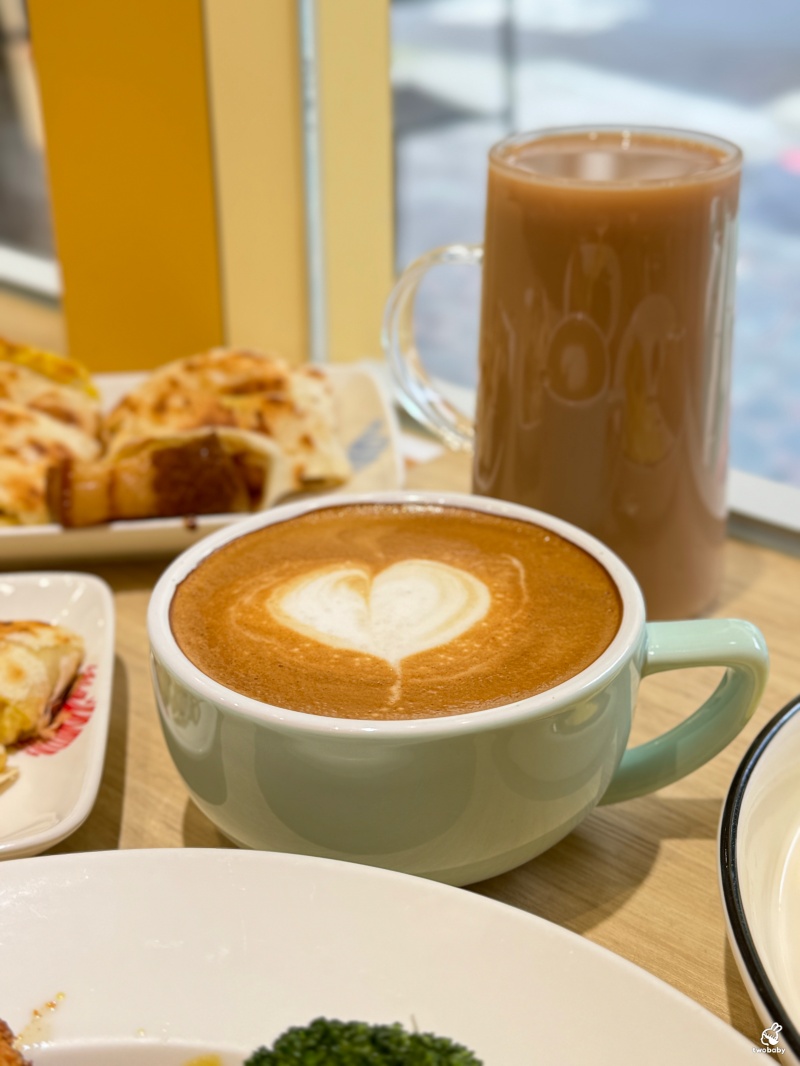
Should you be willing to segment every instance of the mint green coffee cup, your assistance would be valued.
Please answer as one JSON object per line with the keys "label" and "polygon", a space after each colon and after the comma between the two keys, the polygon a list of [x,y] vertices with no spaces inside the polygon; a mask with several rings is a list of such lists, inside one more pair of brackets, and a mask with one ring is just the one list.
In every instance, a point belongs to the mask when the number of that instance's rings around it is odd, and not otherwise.
{"label": "mint green coffee cup", "polygon": [[[196,804],[226,836],[241,846],[330,857],[389,868],[461,885],[494,876],[533,858],[567,835],[596,805],[629,799],[655,790],[688,775],[722,750],[743,728],[758,704],[768,673],[768,655],[762,633],[746,620],[722,619],[646,623],[643,597],[630,571],[609,549],[581,530],[552,516],[497,500],[461,494],[392,492],[358,496],[315,497],[246,518],[196,543],[168,566],[153,591],[148,613],[154,689],[165,739],[175,764]],[[319,509],[365,502],[455,507],[520,520],[557,533],[590,554],[611,575],[623,605],[620,626],[608,647],[593,663],[568,680],[534,696],[483,710],[422,719],[381,721],[324,716],[272,705],[230,689],[198,670],[179,647],[170,624],[170,607],[177,587],[211,553],[248,533]],[[651,673],[699,666],[722,666],[726,671],[715,691],[695,711],[664,734],[638,747],[627,747],[640,680]]]}

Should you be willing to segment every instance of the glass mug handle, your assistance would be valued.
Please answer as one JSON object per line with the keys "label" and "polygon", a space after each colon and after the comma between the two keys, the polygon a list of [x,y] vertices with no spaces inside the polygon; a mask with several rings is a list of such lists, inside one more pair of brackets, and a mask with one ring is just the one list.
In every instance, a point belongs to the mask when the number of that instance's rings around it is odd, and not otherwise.
{"label": "glass mug handle", "polygon": [[403,271],[388,299],[383,320],[382,343],[396,383],[400,391],[399,399],[409,414],[435,433],[451,448],[458,451],[471,451],[473,446],[474,429],[473,422],[437,391],[424,367],[415,343],[413,322],[414,302],[418,288],[428,270],[437,265],[450,264],[468,264],[483,265],[483,246],[479,244],[454,244],[434,249],[414,261]]}

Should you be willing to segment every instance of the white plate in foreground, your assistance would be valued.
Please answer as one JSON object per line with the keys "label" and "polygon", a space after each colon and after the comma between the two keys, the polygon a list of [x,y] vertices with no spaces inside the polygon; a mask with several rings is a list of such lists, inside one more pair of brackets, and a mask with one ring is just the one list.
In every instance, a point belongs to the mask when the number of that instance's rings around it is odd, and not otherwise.
{"label": "white plate in foreground", "polygon": [[[24,1039],[34,1064],[133,1062],[130,1044],[139,1046],[139,1062],[159,1066],[185,1061],[185,1042],[240,1051],[223,1059],[228,1066],[290,1027],[321,1017],[395,1023],[445,1035],[471,1048],[487,1066],[522,1066],[550,1062],[656,1066],[691,1061],[722,1066],[751,1061],[752,1044],[706,1010],[634,965],[551,923],[463,890],[381,869],[311,857],[220,849],[170,849],[59,855],[8,863],[0,869],[0,1013]],[[43,1010],[43,1020],[30,1024],[32,1010]]]}
{"label": "white plate in foreground", "polygon": [[35,855],[70,835],[83,823],[93,807],[101,779],[109,724],[114,650],[114,612],[112,594],[106,583],[92,574],[57,572],[0,573],[0,618],[4,620],[34,620],[63,625],[84,637],[86,652],[79,676],[64,706],[65,718],[51,741],[38,740],[9,753],[9,763],[20,770],[18,779],[0,791],[0,859]]}
{"label": "white plate in foreground", "polygon": [[780,1059],[800,1063],[800,696],[773,717],[748,749],[730,786],[720,823],[719,856],[720,882],[730,941],[741,974],[765,1027],[779,1026],[777,1047],[790,1051]]}

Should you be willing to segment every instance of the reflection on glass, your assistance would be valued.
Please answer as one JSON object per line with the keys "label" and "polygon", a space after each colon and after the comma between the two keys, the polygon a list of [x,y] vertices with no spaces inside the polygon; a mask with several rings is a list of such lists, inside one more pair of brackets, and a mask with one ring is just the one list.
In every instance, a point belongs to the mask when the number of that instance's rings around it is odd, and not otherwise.
{"label": "reflection on glass", "polygon": [[53,241],[48,200],[41,121],[36,84],[23,0],[0,0],[0,159],[0,247],[47,258],[53,257]]}
{"label": "reflection on glass", "polygon": [[[396,107],[397,251],[399,268],[434,244],[482,240],[486,149],[512,129],[600,123],[674,126],[710,132],[739,143],[745,154],[740,222],[731,458],[735,468],[800,486],[800,199],[800,4],[775,0],[569,0],[392,0],[393,81]],[[479,279],[467,270],[434,272],[419,297],[418,340],[434,373],[467,388],[475,382]]]}

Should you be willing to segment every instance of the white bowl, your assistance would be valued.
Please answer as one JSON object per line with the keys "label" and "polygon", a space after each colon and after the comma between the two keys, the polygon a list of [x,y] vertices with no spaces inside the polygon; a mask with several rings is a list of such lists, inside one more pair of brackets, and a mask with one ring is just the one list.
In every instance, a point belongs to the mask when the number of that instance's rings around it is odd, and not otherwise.
{"label": "white bowl", "polygon": [[744,756],[730,787],[720,823],[719,854],[720,884],[731,946],[746,986],[765,1027],[780,1026],[777,1046],[789,1052],[779,1060],[800,1062],[800,696],[783,708],[763,729]]}

